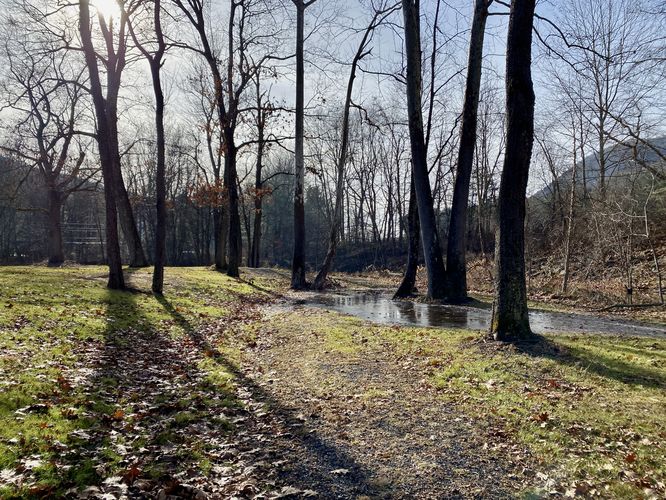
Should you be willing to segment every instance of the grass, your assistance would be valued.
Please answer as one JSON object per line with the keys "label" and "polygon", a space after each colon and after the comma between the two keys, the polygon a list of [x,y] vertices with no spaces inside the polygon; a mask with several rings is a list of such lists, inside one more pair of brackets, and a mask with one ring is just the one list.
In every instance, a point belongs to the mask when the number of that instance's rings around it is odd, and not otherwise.
{"label": "grass", "polygon": [[[306,333],[323,337],[326,350],[356,362],[369,350],[383,348],[395,353],[396,363],[411,359],[420,366],[439,395],[475,421],[480,431],[487,435],[487,445],[511,453],[513,443],[528,451],[525,460],[542,473],[525,488],[524,494],[541,496],[550,491],[620,498],[648,498],[666,493],[666,342],[662,340],[586,335],[549,335],[532,344],[514,346],[482,341],[478,333],[462,330],[389,327],[371,324],[355,318],[323,311],[311,313],[305,327],[302,313],[294,313],[271,322],[273,328],[294,335]],[[335,390],[333,377],[320,382],[326,391]],[[381,398],[383,393],[370,389],[363,398]]]}
{"label": "grass", "polygon": [[[118,449],[178,445],[180,461],[195,463],[204,472],[213,466],[204,441],[193,439],[187,428],[205,420],[223,432],[234,432],[234,426],[223,411],[240,404],[234,396],[234,364],[241,360],[236,342],[251,343],[274,330],[293,336],[314,335],[323,337],[323,349],[340,357],[361,360],[369,350],[388,350],[398,359],[414,359],[437,394],[476,422],[491,448],[516,444],[529,451],[525,459],[542,472],[525,491],[537,495],[550,491],[631,498],[665,495],[666,474],[666,344],[663,340],[564,335],[543,337],[536,344],[513,346],[480,341],[478,333],[468,331],[379,326],[323,310],[276,313],[267,324],[247,315],[234,330],[222,330],[214,347],[196,339],[192,332],[245,312],[245,302],[266,299],[266,290],[276,290],[282,282],[258,274],[250,281],[233,280],[207,269],[168,269],[164,300],[149,294],[150,269],[134,270],[128,275],[135,292],[112,292],[105,288],[105,270],[99,266],[52,269],[40,267],[0,267],[0,485],[0,498],[62,496],[68,489],[97,484],[108,475],[123,474],[127,467]],[[203,375],[193,387],[175,387],[154,393],[137,388],[127,391],[122,369],[104,369],[103,349],[132,349],[136,343],[149,353],[178,348],[182,342],[195,343],[203,354],[192,361]],[[146,424],[159,429],[126,443],[116,430]],[[76,382],[72,375],[89,366],[92,358],[97,364],[89,378]],[[145,475],[157,477],[165,473],[163,463],[146,464]],[[6,479],[18,471],[29,474],[30,482],[16,485]],[[335,374],[323,381],[321,391],[335,391]],[[368,399],[383,398],[383,390],[371,388],[361,396]],[[147,415],[142,405],[146,400],[160,412]]]}
{"label": "grass", "polygon": [[[0,498],[16,498],[64,495],[67,489],[99,483],[103,475],[122,473],[120,458],[113,450],[120,443],[108,440],[112,429],[137,422],[141,400],[152,397],[151,403],[158,406],[176,398],[184,405],[174,416],[156,415],[153,420],[165,419],[168,425],[164,431],[136,442],[135,447],[175,440],[186,441],[177,431],[206,418],[206,411],[235,405],[233,376],[228,366],[204,355],[198,366],[206,375],[192,394],[147,394],[136,391],[124,395],[118,386],[127,383],[121,370],[103,364],[110,361],[102,357],[91,364],[89,379],[76,384],[72,379],[75,374],[111,346],[115,349],[132,349],[135,342],[177,345],[190,334],[189,329],[225,318],[244,299],[266,295],[258,289],[273,286],[267,279],[248,284],[202,268],[168,269],[164,300],[142,291],[150,289],[150,269],[127,270],[132,292],[109,291],[105,287],[105,269],[101,267],[81,267],[57,269],[38,267],[0,267],[0,472]],[[30,481],[9,481],[15,472],[29,472]],[[191,411],[198,403],[203,409]],[[220,418],[219,428],[226,427]]]}

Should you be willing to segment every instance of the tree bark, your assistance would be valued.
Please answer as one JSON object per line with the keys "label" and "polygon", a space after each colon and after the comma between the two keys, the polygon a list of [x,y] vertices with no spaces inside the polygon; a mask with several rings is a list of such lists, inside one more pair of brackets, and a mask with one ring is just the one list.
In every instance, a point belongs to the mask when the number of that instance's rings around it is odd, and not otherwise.
{"label": "tree bark", "polygon": [[152,285],[153,293],[163,294],[164,270],[166,262],[166,226],[167,220],[166,197],[166,142],[164,122],[164,115],[165,101],[161,81],[161,74],[162,58],[166,50],[166,45],[162,31],[161,18],[161,0],[155,0],[154,9],[154,26],[158,45],[157,52],[149,59],[155,102],[155,117],[157,154],[156,163],[156,213],[155,246],[155,258]]}
{"label": "tree bark", "polygon": [[427,155],[424,137],[421,96],[422,87],[419,6],[419,0],[402,0],[403,7],[407,68],[407,95],[408,115],[412,160],[412,167],[420,224],[421,236],[428,279],[428,298],[433,299],[444,299],[446,295],[446,277],[444,263],[438,234],[427,165]]}
{"label": "tree bark", "polygon": [[112,57],[118,62],[113,71],[107,69],[107,95],[105,105],[105,118],[108,123],[108,138],[114,174],[114,185],[116,202],[120,225],[129,250],[130,260],[129,267],[144,267],[148,265],[145,255],[128,193],[123,179],[120,152],[118,129],[118,118],[117,105],[120,86],[120,75],[125,62],[118,60],[124,57],[123,51],[119,49],[117,54],[109,55],[110,60]]}
{"label": "tree bark", "polygon": [[114,106],[107,105],[107,110],[109,114],[109,122],[111,150],[112,162],[114,171],[115,189],[116,193],[115,195],[120,224],[129,252],[130,260],[129,267],[145,267],[149,264],[146,259],[136,221],[127,190],[123,179],[119,149],[117,125],[117,114]]}
{"label": "tree bark", "polygon": [[110,149],[108,124],[106,119],[105,100],[103,96],[98,67],[90,29],[90,23],[89,0],[79,0],[79,29],[84,55],[90,78],[90,88],[97,119],[97,132],[96,137],[98,145],[104,183],[107,261],[109,268],[108,288],[115,289],[125,289],[120,252],[117,224],[117,218],[115,194],[115,185],[113,161]]}
{"label": "tree bark", "polygon": [[[214,220],[215,256],[215,268],[219,271],[226,271],[228,265],[227,262],[227,250],[226,246],[228,230],[228,212],[226,207],[216,207],[213,214]],[[221,203],[226,204],[226,201],[221,201]]]}
{"label": "tree bark", "polygon": [[394,299],[409,297],[414,293],[418,267],[419,253],[419,244],[420,232],[418,211],[415,192],[413,177],[410,181],[410,193],[408,213],[408,257],[405,272],[401,283],[394,295]]}
{"label": "tree bark", "polygon": [[262,177],[263,173],[264,139],[265,116],[261,104],[261,97],[259,80],[257,76],[257,93],[258,117],[257,124],[258,132],[257,159],[255,171],[254,221],[253,222],[253,232],[252,241],[249,258],[249,266],[257,269],[260,265],[260,255],[262,231],[263,197],[263,181]]}
{"label": "tree bark", "polygon": [[307,287],[305,271],[305,222],[304,199],[304,179],[305,175],[304,160],[304,14],[306,6],[302,0],[295,0],[297,15],[296,52],[296,99],[295,122],[295,179],[294,202],[294,242],[292,266],[291,288],[300,289]]}
{"label": "tree bark", "polygon": [[532,32],[535,0],[512,0],[508,32],[506,68],[506,148],[498,201],[499,222],[496,238],[496,279],[491,330],[496,340],[510,341],[524,339],[532,335],[529,322],[525,276],[525,252],[524,227],[526,204],[526,191],[532,150],[534,130],[534,94],[531,76],[531,54]]}
{"label": "tree bark", "polygon": [[467,300],[466,261],[467,217],[470,179],[472,170],[476,140],[477,118],[482,69],[483,48],[485,28],[488,12],[489,0],[476,0],[472,25],[468,61],[467,75],[458,158],[448,235],[447,256],[448,300],[452,302],[462,302]]}
{"label": "tree bark", "polygon": [[228,207],[228,238],[226,243],[228,246],[228,261],[226,274],[231,277],[239,277],[239,268],[242,257],[242,250],[241,243],[242,239],[241,230],[241,224],[239,210],[239,201],[237,181],[236,150],[234,139],[234,131],[232,127],[225,127],[225,180],[227,185]]}
{"label": "tree bark", "polygon": [[62,232],[62,224],[61,220],[63,203],[62,194],[56,189],[48,189],[48,251],[49,255],[48,262],[48,266],[60,266],[64,261],[63,241]]}

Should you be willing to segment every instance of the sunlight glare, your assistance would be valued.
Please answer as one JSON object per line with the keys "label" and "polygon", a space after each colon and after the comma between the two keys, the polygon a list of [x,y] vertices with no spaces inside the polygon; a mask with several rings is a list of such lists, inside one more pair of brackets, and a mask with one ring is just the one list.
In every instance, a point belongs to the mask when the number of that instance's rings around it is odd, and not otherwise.
{"label": "sunlight glare", "polygon": [[120,18],[120,8],[117,0],[92,0],[91,3],[92,5],[97,11],[105,20],[116,19]]}

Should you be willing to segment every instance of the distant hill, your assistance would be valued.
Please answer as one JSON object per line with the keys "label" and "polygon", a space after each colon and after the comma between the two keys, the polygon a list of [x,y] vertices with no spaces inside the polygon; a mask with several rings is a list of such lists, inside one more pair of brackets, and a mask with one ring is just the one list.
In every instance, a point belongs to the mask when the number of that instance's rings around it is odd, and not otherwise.
{"label": "distant hill", "polygon": [[[609,182],[619,178],[628,173],[634,168],[632,144],[616,144],[606,149],[606,168],[605,177]],[[640,162],[648,165],[666,176],[666,164],[653,149],[644,144],[638,144],[637,149]],[[597,187],[599,183],[600,173],[598,155],[594,153],[585,157],[585,180],[588,190]],[[652,146],[666,155],[666,136],[646,140]],[[553,191],[553,181],[533,195],[533,198],[541,199],[549,198]],[[569,168],[558,177],[561,187],[569,185],[573,169]],[[582,162],[580,162],[576,173],[577,185],[583,186]]]}

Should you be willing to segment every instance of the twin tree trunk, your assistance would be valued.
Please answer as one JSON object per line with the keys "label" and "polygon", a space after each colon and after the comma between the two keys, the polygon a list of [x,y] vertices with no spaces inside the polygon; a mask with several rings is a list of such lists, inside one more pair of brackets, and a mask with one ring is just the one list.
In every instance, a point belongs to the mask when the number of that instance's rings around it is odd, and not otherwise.
{"label": "twin tree trunk", "polygon": [[114,131],[111,135],[116,136],[116,140],[112,140],[112,151],[115,185],[115,195],[120,224],[129,251],[130,261],[129,263],[130,267],[146,267],[148,264],[143,248],[140,236],[127,190],[123,181],[120,158],[118,150],[117,131]]}
{"label": "twin tree trunk", "polygon": [[412,161],[412,171],[420,223],[421,236],[428,279],[428,299],[445,299],[447,290],[445,268],[438,234],[428,173],[427,158],[424,136],[421,95],[422,86],[419,5],[419,0],[402,0],[404,19],[405,40],[407,67],[407,105]]}
{"label": "twin tree trunk", "polygon": [[105,100],[103,96],[98,67],[90,29],[90,23],[89,0],[79,0],[79,29],[84,55],[90,78],[90,89],[97,118],[97,132],[96,136],[100,157],[100,161],[104,183],[107,260],[109,268],[109,276],[107,286],[112,289],[124,289],[124,283],[118,234],[115,192],[116,181],[114,173],[113,157],[111,151],[109,124],[106,117]]}
{"label": "twin tree trunk", "polygon": [[448,283],[447,297],[450,302],[462,302],[467,300],[466,258],[467,213],[468,209],[469,187],[473,163],[476,138],[477,118],[482,68],[483,48],[485,27],[488,14],[489,0],[476,0],[471,32],[466,84],[458,159],[449,226],[446,263]]}
{"label": "twin tree trunk", "polygon": [[144,267],[148,265],[143,248],[140,236],[127,190],[123,180],[119,148],[117,103],[120,86],[120,79],[119,72],[107,75],[107,97],[105,101],[105,112],[104,119],[107,120],[109,133],[108,138],[114,173],[114,185],[116,202],[120,225],[128,247],[130,259],[129,267]]}
{"label": "twin tree trunk", "polygon": [[498,229],[496,237],[496,279],[491,330],[496,340],[519,340],[531,336],[528,314],[525,275],[524,238],[525,204],[526,192],[533,141],[535,99],[531,76],[531,54],[532,34],[535,0],[512,0],[507,42],[506,77],[506,147],[498,200]]}

